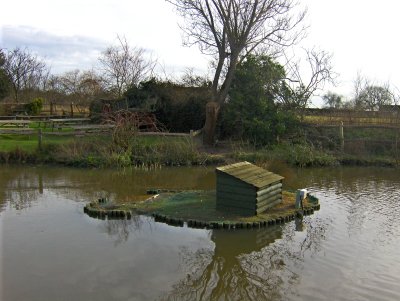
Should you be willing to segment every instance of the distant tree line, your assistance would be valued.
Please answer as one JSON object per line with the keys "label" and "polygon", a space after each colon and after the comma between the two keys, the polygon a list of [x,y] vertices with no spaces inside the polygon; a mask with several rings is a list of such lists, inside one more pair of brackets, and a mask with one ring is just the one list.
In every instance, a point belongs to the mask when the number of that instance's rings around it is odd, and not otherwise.
{"label": "distant tree line", "polygon": [[[71,70],[58,75],[52,74],[45,63],[27,49],[1,50],[1,89],[3,98],[17,102],[31,102],[35,99],[51,101],[57,100],[72,101],[76,103],[94,103],[92,109],[100,113],[104,103],[98,100],[103,99],[114,102],[120,99],[124,109],[127,103],[129,108],[154,112],[159,122],[168,130],[175,132],[185,132],[202,128],[206,120],[205,106],[212,98],[212,80],[204,76],[196,75],[189,71],[179,80],[159,79],[154,72],[156,61],[146,58],[144,50],[129,46],[126,40],[119,38],[117,46],[111,46],[104,51],[99,59],[100,67],[96,70]],[[308,82],[299,76],[300,72],[296,64],[291,65],[291,69],[286,68],[267,54],[249,55],[238,63],[228,94],[220,112],[221,116],[216,126],[218,136],[224,138],[231,137],[248,140],[256,145],[272,144],[295,130],[297,122],[296,110],[306,106],[312,93],[319,88],[319,78],[328,76],[330,67],[328,63],[329,55],[321,54],[328,61],[324,62],[310,59],[309,63],[313,70],[319,71]],[[319,57],[315,52],[307,52],[308,55],[315,55]]]}
{"label": "distant tree line", "polygon": [[98,59],[99,63],[96,69],[88,70],[81,70],[77,69],[58,74],[52,74],[50,68],[46,62],[27,48],[0,49],[0,100],[4,99],[15,102],[28,102],[37,97],[42,97],[48,101],[59,100],[68,100],[80,103],[86,103],[99,98],[120,98],[128,88],[136,86],[142,81],[150,78],[156,65],[156,61],[149,57],[144,49],[130,46],[125,38],[118,37],[118,44],[110,46],[104,50]]}
{"label": "distant tree line", "polygon": [[376,111],[388,108],[389,106],[399,105],[400,96],[394,87],[387,83],[382,84],[374,82],[358,73],[354,81],[353,94],[351,98],[347,100],[345,100],[344,96],[331,92],[330,91],[323,95],[322,99],[326,108],[341,109],[348,109],[361,110]]}

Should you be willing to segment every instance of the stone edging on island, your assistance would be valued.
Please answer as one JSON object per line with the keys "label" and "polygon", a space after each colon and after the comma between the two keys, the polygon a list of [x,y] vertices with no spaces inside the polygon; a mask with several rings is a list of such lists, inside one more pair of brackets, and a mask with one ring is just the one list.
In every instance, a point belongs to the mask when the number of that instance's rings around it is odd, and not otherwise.
{"label": "stone edging on island", "polygon": [[133,213],[136,214],[149,215],[153,217],[156,222],[161,222],[173,226],[181,227],[186,226],[191,228],[206,229],[240,229],[263,228],[276,225],[280,225],[293,220],[297,217],[298,218],[309,215],[320,209],[320,205],[318,200],[315,196],[309,195],[316,203],[312,205],[306,206],[302,209],[298,209],[295,213],[281,214],[279,217],[267,220],[261,219],[259,221],[249,222],[223,221],[225,222],[207,221],[188,219],[187,220],[173,217],[160,214],[156,212],[150,213],[136,209],[132,210],[124,209],[118,209],[112,208],[110,209],[98,207],[108,202],[106,198],[102,198],[92,202],[84,206],[84,213],[93,218],[112,220],[119,219],[131,219]]}

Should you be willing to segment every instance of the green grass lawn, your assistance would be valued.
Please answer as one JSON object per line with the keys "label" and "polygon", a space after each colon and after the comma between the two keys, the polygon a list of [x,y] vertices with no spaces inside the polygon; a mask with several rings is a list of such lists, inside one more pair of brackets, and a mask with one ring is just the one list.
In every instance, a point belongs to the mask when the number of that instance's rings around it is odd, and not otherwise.
{"label": "green grass lawn", "polygon": [[[7,152],[12,151],[18,148],[19,149],[31,153],[36,151],[38,147],[38,138],[36,134],[28,135],[3,134],[2,134],[0,137],[0,151]],[[73,141],[74,137],[70,136],[44,136],[42,141],[43,145],[48,144],[57,144],[68,143]]]}
{"label": "green grass lawn", "polygon": [[[30,135],[6,134],[0,134],[0,151],[6,152],[14,150],[18,148],[21,150],[32,153],[38,149],[38,137],[36,133]],[[110,135],[103,135],[76,137],[73,135],[65,135],[61,136],[51,135],[46,135],[46,132],[51,132],[50,128],[43,130],[44,135],[42,141],[43,145],[53,144],[54,145],[70,143],[77,139],[89,141],[98,140],[106,141],[110,139]],[[173,137],[151,136],[138,136],[136,139],[139,144],[143,146],[150,146],[168,142],[182,143],[187,142],[188,137]],[[59,132],[65,133],[73,130],[67,128]],[[30,124],[33,129],[35,125]],[[56,129],[54,132],[58,132]]]}

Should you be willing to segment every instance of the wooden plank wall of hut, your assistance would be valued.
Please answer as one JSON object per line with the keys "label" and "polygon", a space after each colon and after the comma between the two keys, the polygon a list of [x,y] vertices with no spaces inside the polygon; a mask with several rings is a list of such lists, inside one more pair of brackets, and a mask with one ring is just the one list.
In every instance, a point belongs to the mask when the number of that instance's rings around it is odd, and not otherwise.
{"label": "wooden plank wall of hut", "polygon": [[256,210],[257,214],[259,214],[272,207],[282,202],[282,183],[283,182],[279,181],[270,184],[262,188],[257,191],[257,199],[256,204],[257,208]]}
{"label": "wooden plank wall of hut", "polygon": [[282,185],[281,181],[271,183],[260,189],[259,189],[236,178],[222,173],[218,173],[217,180],[217,209],[221,209],[235,211],[243,215],[256,215],[278,204],[282,201]]}

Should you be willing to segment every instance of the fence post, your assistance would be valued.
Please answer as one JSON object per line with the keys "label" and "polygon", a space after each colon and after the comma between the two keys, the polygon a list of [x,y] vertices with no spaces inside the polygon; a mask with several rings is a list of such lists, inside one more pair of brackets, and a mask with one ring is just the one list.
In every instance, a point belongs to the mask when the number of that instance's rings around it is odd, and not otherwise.
{"label": "fence post", "polygon": [[74,113],[73,107],[74,103],[72,102],[71,101],[70,109],[71,117],[73,117]]}
{"label": "fence post", "polygon": [[339,127],[339,133],[340,143],[341,151],[343,154],[344,150],[344,136],[343,121],[341,121]]}
{"label": "fence post", "polygon": [[42,150],[42,136],[43,138],[42,130],[40,127],[38,130],[38,146],[39,150]]}
{"label": "fence post", "polygon": [[51,116],[54,115],[53,107],[54,103],[54,102],[51,101],[50,104],[50,114]]}

